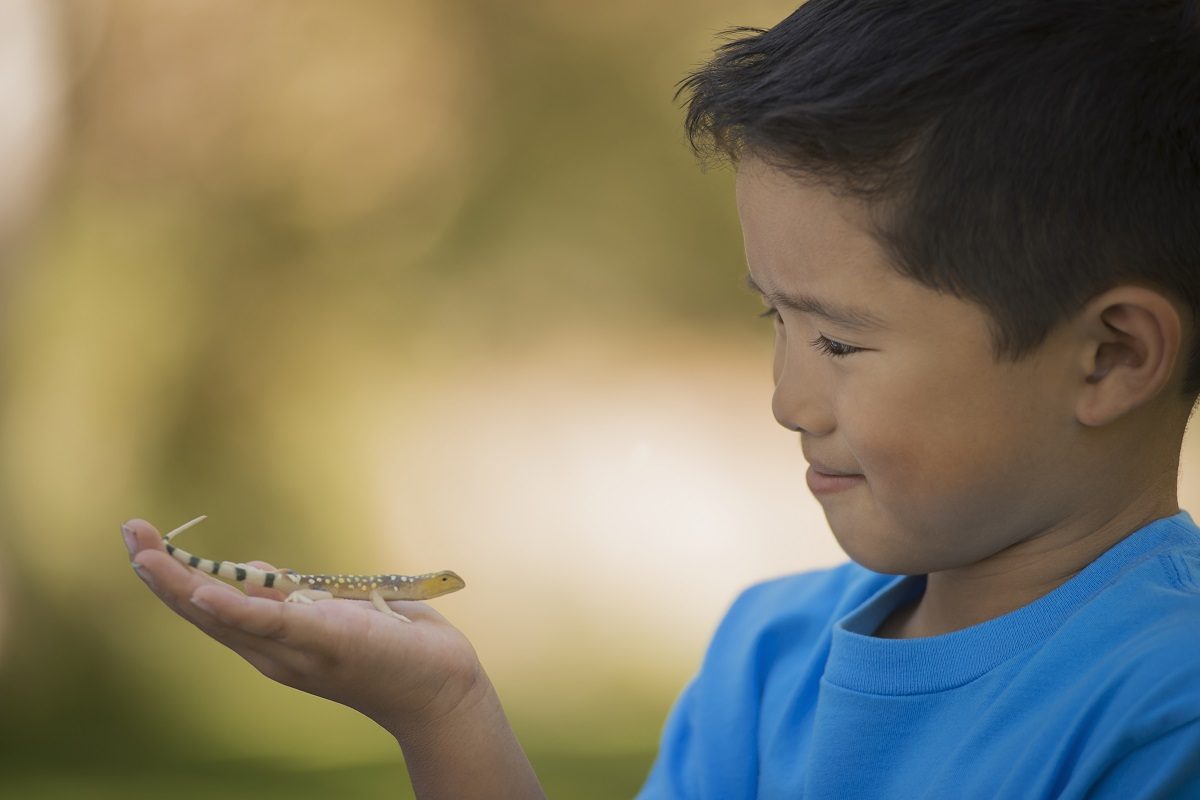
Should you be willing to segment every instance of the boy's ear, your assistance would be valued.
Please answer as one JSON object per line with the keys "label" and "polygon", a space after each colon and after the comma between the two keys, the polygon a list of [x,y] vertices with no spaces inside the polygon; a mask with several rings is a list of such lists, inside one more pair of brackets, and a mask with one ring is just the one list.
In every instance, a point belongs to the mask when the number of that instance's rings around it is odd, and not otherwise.
{"label": "boy's ear", "polygon": [[1111,289],[1092,299],[1076,318],[1083,341],[1083,380],[1076,404],[1076,416],[1079,422],[1092,427],[1110,423],[1129,411],[1149,402],[1169,385],[1181,349],[1182,325],[1180,313],[1163,294],[1145,287],[1125,285]]}

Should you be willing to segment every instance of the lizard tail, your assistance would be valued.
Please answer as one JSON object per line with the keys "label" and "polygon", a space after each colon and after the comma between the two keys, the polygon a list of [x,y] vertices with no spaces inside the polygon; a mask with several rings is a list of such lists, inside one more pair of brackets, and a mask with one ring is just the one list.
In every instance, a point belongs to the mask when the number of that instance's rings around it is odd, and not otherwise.
{"label": "lizard tail", "polygon": [[244,564],[225,561],[215,561],[192,554],[172,544],[171,539],[180,533],[206,519],[206,516],[200,516],[180,526],[164,535],[165,548],[168,554],[185,565],[228,580],[272,588],[282,579],[286,585],[292,582],[289,572],[271,572]]}
{"label": "lizard tail", "polygon": [[180,533],[194,526],[207,519],[207,515],[202,515],[178,527],[163,536],[165,542],[169,542]]}

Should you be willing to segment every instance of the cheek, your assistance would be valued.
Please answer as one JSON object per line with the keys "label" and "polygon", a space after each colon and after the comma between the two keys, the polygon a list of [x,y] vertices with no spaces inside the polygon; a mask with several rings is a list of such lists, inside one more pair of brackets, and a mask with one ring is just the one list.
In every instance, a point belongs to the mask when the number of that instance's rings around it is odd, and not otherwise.
{"label": "cheek", "polygon": [[1006,433],[997,428],[1000,402],[986,390],[964,392],[961,385],[949,380],[933,380],[910,373],[850,392],[838,413],[839,425],[849,446],[858,458],[865,473],[880,484],[879,489],[892,488],[898,495],[932,483],[948,488],[968,486],[980,463],[989,461],[1006,448]]}
{"label": "cheek", "polygon": [[943,389],[935,391],[903,390],[892,394],[893,402],[885,409],[855,409],[860,425],[843,431],[880,504],[901,515],[930,520],[975,506],[994,508],[995,499],[1027,481],[1029,462],[1038,450],[1037,441],[1047,433],[1033,428],[1037,414],[1000,387],[963,392],[961,388],[951,391]]}

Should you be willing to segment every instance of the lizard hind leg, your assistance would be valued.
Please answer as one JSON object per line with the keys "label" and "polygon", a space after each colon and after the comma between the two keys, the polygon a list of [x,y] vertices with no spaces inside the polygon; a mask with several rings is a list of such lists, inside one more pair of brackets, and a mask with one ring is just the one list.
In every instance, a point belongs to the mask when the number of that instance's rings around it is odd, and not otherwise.
{"label": "lizard hind leg", "polygon": [[389,616],[397,618],[405,622],[411,623],[413,621],[403,615],[396,612],[389,607],[377,589],[373,589],[370,598],[373,605],[381,612]]}
{"label": "lizard hind leg", "polygon": [[291,592],[287,597],[285,602],[293,602],[310,604],[320,600],[332,599],[335,596],[330,592],[321,590],[309,589],[301,589]]}

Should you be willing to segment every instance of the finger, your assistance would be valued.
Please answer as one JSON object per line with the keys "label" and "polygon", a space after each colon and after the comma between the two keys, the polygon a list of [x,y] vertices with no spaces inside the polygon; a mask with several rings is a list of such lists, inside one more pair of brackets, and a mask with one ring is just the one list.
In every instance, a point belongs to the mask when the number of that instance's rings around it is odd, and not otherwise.
{"label": "finger", "polygon": [[279,640],[287,635],[288,629],[286,616],[289,604],[266,598],[222,592],[213,587],[199,587],[189,596],[189,602],[224,625],[234,628],[253,636]]}
{"label": "finger", "polygon": [[190,602],[192,596],[200,587],[236,598],[245,597],[237,588],[216,580],[205,574],[187,567],[165,553],[148,549],[137,554],[132,562],[139,575],[162,601],[178,614],[199,627],[206,633],[226,643],[231,642],[230,632],[221,628],[226,627],[204,609]]}
{"label": "finger", "polygon": [[[257,666],[266,662],[274,662],[289,669],[300,668],[305,662],[304,656],[270,637],[265,637],[229,624],[214,614],[204,605],[191,602],[192,595],[201,590],[201,596],[209,600],[216,596],[234,601],[251,600],[236,588],[212,579],[208,576],[186,567],[163,552],[141,551],[132,562],[140,566],[140,572],[154,593],[171,609],[212,638],[232,649]],[[278,605],[284,604],[256,597],[256,602]],[[213,606],[222,607],[218,599]]]}
{"label": "finger", "polygon": [[[191,573],[180,564],[176,566],[165,566],[166,562],[160,562],[157,557],[139,558],[141,552],[159,552],[165,557],[165,544],[161,535],[150,523],[140,519],[130,519],[121,526],[122,534],[130,554],[131,565],[142,580],[165,602],[171,603],[169,594],[163,594],[170,584],[175,584]],[[159,574],[163,569],[168,572]]]}
{"label": "finger", "polygon": [[188,601],[220,625],[244,635],[275,646],[269,652],[276,654],[280,662],[297,672],[304,672],[313,661],[330,658],[335,633],[343,633],[356,623],[363,624],[364,617],[344,617],[345,609],[334,609],[328,606],[292,604],[271,599],[221,591],[215,587],[198,587]]}
{"label": "finger", "polygon": [[121,527],[123,537],[131,558],[144,549],[151,549],[166,550],[161,535],[151,524],[144,520],[135,518],[123,523]]}
{"label": "finger", "polygon": [[[140,519],[131,519],[122,525],[122,533],[131,556],[131,564],[136,572],[162,600],[184,616],[189,616],[181,605],[181,601],[189,595],[194,588],[193,584],[208,584],[217,585],[233,591],[237,590],[208,574],[189,569],[176,559],[167,556],[165,552],[165,541],[152,524]],[[165,561],[159,561],[157,557],[139,558],[139,553],[153,551],[163,554]]]}
{"label": "finger", "polygon": [[213,620],[187,601],[199,586],[211,586],[220,591],[237,594],[242,594],[233,587],[215,582],[195,570],[190,569],[161,551],[147,549],[139,552],[131,563],[139,577],[144,581],[154,594],[176,613],[209,632]]}
{"label": "finger", "polygon": [[[308,663],[308,656],[269,637],[260,636],[224,622],[202,607],[190,601],[192,594],[202,588],[211,593],[236,600],[246,598],[239,590],[208,575],[187,567],[166,553],[162,537],[150,523],[140,519],[133,519],[122,525],[122,532],[133,556],[132,561],[137,573],[164,604],[212,638],[233,650],[265,674],[278,679],[283,675],[302,671]],[[281,605],[275,601],[259,598],[260,602]]]}
{"label": "finger", "polygon": [[[315,655],[329,649],[332,634],[354,624],[354,617],[343,617],[344,608],[329,606],[335,601],[323,601],[313,604],[294,604],[267,598],[250,596],[237,592],[225,592],[214,586],[198,586],[189,598],[189,602],[218,623],[253,637],[284,643],[289,650]],[[361,624],[362,616],[356,620]]]}
{"label": "finger", "polygon": [[[166,541],[154,526],[144,520],[135,518],[123,523],[121,527],[123,537],[129,550],[131,562],[135,561],[135,555],[144,550],[154,550],[166,552]],[[204,575],[211,580],[215,581],[217,579]]]}

